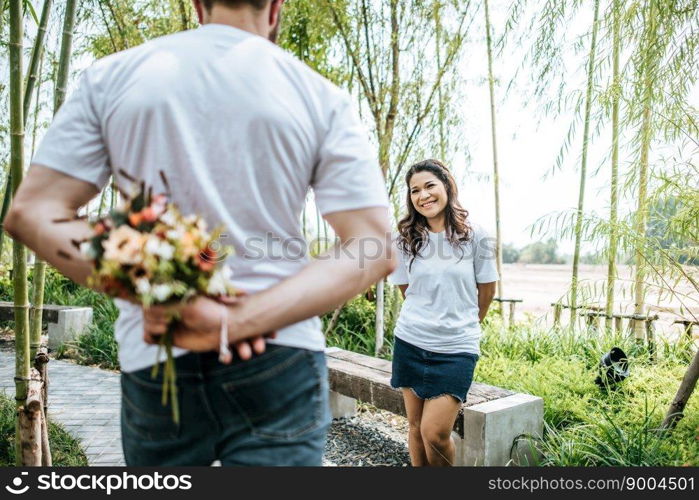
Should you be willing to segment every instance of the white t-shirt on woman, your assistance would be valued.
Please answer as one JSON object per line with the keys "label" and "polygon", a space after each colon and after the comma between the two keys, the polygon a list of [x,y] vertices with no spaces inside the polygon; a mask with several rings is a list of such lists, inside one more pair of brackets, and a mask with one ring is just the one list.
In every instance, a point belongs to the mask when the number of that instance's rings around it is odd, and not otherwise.
{"label": "white t-shirt on woman", "polygon": [[465,352],[480,354],[479,341],[482,333],[478,317],[479,313],[477,283],[488,283],[498,281],[499,277],[496,268],[496,241],[481,228],[474,225],[470,241],[454,248],[448,240],[444,231],[437,233],[429,232],[429,241],[410,265],[411,257],[398,250],[399,265],[389,277],[389,282],[395,285],[409,284],[406,295],[394,332],[395,336],[413,345],[429,351],[441,353],[454,353]]}

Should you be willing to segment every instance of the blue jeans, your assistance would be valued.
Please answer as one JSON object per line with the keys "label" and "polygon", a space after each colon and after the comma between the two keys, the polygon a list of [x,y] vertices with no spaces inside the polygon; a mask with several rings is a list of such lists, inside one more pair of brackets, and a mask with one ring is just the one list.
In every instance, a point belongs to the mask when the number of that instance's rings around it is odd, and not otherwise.
{"label": "blue jeans", "polygon": [[170,406],[161,405],[162,369],[157,379],[151,379],[150,368],[122,375],[122,439],[126,463],[130,466],[148,466],[209,465],[218,458],[223,465],[278,466],[320,466],[327,432],[331,421],[328,403],[328,382],[324,353],[268,344],[266,352],[247,361],[236,360],[230,365],[218,364],[217,353],[190,353],[176,359],[177,381],[181,423],[174,424]]}

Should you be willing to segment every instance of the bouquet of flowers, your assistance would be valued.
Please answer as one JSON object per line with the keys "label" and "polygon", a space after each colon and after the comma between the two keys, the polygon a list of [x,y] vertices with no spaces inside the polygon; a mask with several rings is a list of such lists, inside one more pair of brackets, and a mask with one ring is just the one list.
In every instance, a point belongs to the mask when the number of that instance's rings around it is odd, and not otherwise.
{"label": "bouquet of flowers", "polygon": [[[156,304],[173,304],[186,301],[198,295],[215,297],[236,295],[236,291],[231,282],[231,269],[221,264],[225,248],[217,248],[220,228],[208,233],[205,221],[197,215],[185,215],[163,194],[153,195],[150,188],[121,172],[138,187],[134,196],[124,195],[125,202],[106,216],[90,222],[94,234],[82,241],[72,241],[83,256],[92,261],[95,267],[88,284],[102,290],[109,295],[138,301],[146,307]],[[171,399],[174,421],[179,422],[175,366],[172,354],[172,328],[177,318],[173,318],[169,332],[162,336],[156,361],[151,375],[157,377],[161,350],[166,352],[163,375],[162,403],[166,406]],[[229,355],[227,343],[221,341],[222,354]],[[167,188],[167,182],[161,171],[161,177]]]}

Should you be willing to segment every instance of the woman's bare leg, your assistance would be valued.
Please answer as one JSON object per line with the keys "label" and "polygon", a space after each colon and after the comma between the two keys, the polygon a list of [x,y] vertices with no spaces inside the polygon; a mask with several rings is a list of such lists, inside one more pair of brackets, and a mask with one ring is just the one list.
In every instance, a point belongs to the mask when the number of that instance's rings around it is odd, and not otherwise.
{"label": "woman's bare leg", "polygon": [[403,388],[402,390],[407,414],[409,422],[409,429],[408,444],[412,467],[427,466],[428,461],[423,442],[422,436],[420,432],[424,401],[416,396],[410,388]]}
{"label": "woman's bare leg", "polygon": [[449,395],[424,401],[420,430],[424,445],[425,452],[430,466],[449,466],[454,464],[455,452],[455,446],[451,434],[455,420],[461,404],[457,399]]}

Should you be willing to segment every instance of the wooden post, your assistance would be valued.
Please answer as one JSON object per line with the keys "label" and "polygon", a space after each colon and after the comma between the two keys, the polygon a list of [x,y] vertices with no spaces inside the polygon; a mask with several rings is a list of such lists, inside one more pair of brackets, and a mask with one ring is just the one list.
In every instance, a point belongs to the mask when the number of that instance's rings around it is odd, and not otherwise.
{"label": "wooden post", "polygon": [[623,329],[623,317],[619,315],[615,315],[614,318],[614,329],[615,333],[620,334],[622,333]]}
{"label": "wooden post", "polygon": [[516,302],[513,301],[509,303],[509,327],[513,329],[515,322],[515,314]]}
{"label": "wooden post", "polygon": [[596,319],[593,312],[588,312],[583,314],[586,318],[586,321],[587,329],[591,331],[595,330],[595,321]]}
{"label": "wooden post", "polygon": [[42,439],[43,405],[41,397],[42,387],[42,382],[38,371],[33,367],[28,385],[28,391],[25,405],[19,408],[19,425],[20,429],[22,462],[24,466],[42,466]]}
{"label": "wooden post", "polygon": [[699,325],[698,321],[689,320],[685,319],[680,319],[682,320],[677,320],[672,323],[675,324],[679,324],[683,326],[683,333],[691,342],[692,338],[692,331],[693,327]]}
{"label": "wooden post", "polygon": [[659,316],[650,316],[645,319],[646,338],[650,356],[651,361],[655,361],[655,352],[654,329],[654,322]]}
{"label": "wooden post", "polygon": [[562,310],[562,305],[559,303],[555,303],[554,305],[553,303],[554,311],[554,327],[560,327],[561,316]]}

